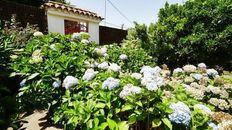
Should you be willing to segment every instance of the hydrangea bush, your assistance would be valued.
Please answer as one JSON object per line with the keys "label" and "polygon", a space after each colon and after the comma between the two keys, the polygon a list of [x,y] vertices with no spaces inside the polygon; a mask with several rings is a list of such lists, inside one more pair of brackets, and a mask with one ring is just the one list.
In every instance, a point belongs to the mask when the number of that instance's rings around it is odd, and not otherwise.
{"label": "hydrangea bush", "polygon": [[[162,69],[154,63],[152,59],[142,48],[134,47],[132,50],[130,45],[119,46],[114,44],[112,45],[101,46],[89,41],[86,32],[83,38],[82,34],[75,34],[72,36],[64,36],[57,34],[52,34],[36,37],[25,47],[23,52],[17,55],[11,67],[15,72],[10,75],[12,76],[21,75],[20,90],[18,97],[22,108],[29,107],[48,109],[50,113],[50,118],[57,124],[61,124],[66,130],[79,129],[103,129],[126,130],[130,128],[135,129],[149,129],[153,128],[170,129],[211,129],[212,123],[218,124],[221,122],[215,122],[211,117],[215,110],[222,110],[225,112],[231,112],[231,108],[223,109],[229,107],[222,104],[223,96],[217,105],[210,103],[210,99],[216,98],[215,94],[211,94],[204,96],[206,88],[202,95],[202,91],[194,93],[189,93],[191,89],[198,91],[202,88],[200,84],[209,85],[222,84],[213,80],[221,77],[213,70],[207,70],[205,66],[201,64],[197,67],[193,65],[187,65],[182,68],[178,68],[173,71]],[[213,89],[219,96],[222,92],[221,86],[219,90]],[[230,123],[218,125],[218,127],[226,125]],[[226,103],[231,94],[229,93]]]}

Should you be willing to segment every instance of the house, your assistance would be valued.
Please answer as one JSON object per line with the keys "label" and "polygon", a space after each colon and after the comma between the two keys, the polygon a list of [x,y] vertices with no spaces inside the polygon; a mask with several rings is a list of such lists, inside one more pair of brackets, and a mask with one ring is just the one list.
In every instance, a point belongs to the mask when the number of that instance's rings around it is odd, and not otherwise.
{"label": "house", "polygon": [[73,6],[67,5],[60,3],[49,1],[42,6],[45,10],[47,21],[47,28],[49,33],[54,32],[58,32],[62,34],[71,34],[75,32],[88,32],[90,35],[90,41],[94,41],[98,43],[99,43],[99,23],[104,19],[95,13],[90,11],[81,9]]}
{"label": "house", "polygon": [[[121,43],[123,39],[125,39],[127,35],[127,30],[118,29],[104,26],[99,26],[100,21],[101,23],[102,18],[95,13],[85,10],[74,7],[75,6],[66,5],[59,3],[46,0],[41,0],[31,1],[36,3],[30,4],[20,3],[24,1],[17,0],[18,2],[7,0],[0,0],[0,20],[10,21],[12,14],[16,15],[16,22],[20,22],[20,26],[26,27],[28,23],[33,25],[37,25],[40,31],[46,34],[49,32],[58,32],[62,34],[70,34],[74,32],[78,32],[82,31],[87,32],[91,35],[91,41],[94,41],[102,45],[102,44]],[[41,6],[42,4],[42,8],[40,8]]]}

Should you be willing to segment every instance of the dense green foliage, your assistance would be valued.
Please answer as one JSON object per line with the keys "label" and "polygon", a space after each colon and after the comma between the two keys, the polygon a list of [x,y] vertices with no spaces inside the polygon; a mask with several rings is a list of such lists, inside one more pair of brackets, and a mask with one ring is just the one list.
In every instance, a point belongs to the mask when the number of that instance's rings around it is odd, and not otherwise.
{"label": "dense green foliage", "polygon": [[11,62],[12,64],[14,58],[18,56],[16,55],[23,50],[17,49],[24,47],[27,42],[30,41],[33,34],[33,33],[38,29],[34,26],[29,25],[25,28],[20,27],[18,23],[16,22],[14,17],[13,16],[10,22],[5,21],[4,25],[0,23],[0,116],[0,129],[5,129],[9,126],[11,126],[16,129],[20,125],[16,122],[18,114],[17,115],[18,109],[18,104],[16,100],[16,96],[19,88],[18,80],[17,77],[11,78],[10,75],[12,73],[12,69],[10,68]]}
{"label": "dense green foliage", "polygon": [[167,2],[165,7],[160,10],[159,14],[159,18],[157,23],[153,24],[148,28],[144,25],[138,25],[133,29],[131,31],[130,36],[134,37],[134,39],[138,38],[141,42],[140,43],[144,49],[148,50],[152,55],[158,58],[158,64],[165,63],[174,66],[178,65],[182,65],[188,63],[199,63],[203,61],[211,65],[215,64],[227,66],[229,62],[231,68],[231,60],[232,56],[230,52],[232,48],[232,23],[231,15],[232,9],[231,0],[188,0],[182,5],[175,4],[170,6]]}

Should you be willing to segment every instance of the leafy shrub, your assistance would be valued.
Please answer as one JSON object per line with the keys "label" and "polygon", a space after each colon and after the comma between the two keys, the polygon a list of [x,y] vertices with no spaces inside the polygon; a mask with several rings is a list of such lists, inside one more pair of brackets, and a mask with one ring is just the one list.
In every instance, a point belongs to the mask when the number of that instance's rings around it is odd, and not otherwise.
{"label": "leafy shrub", "polygon": [[[49,109],[50,114],[52,119],[55,123],[63,125],[65,129],[115,129],[124,130],[139,127],[142,129],[159,128],[174,129],[208,129],[207,121],[211,121],[209,116],[204,113],[208,110],[211,111],[215,108],[206,103],[207,110],[202,110],[194,105],[202,106],[204,103],[196,99],[184,89],[182,82],[176,82],[179,84],[172,84],[174,79],[178,80],[181,77],[186,77],[197,72],[196,67],[192,66],[184,67],[184,71],[188,71],[183,75],[174,75],[170,77],[170,70],[163,70],[157,66],[153,67],[154,63],[150,56],[142,49],[128,41],[120,47],[116,45],[99,46],[94,43],[86,42],[82,43],[79,37],[64,36],[59,34],[50,34],[44,36],[34,37],[26,46],[23,51],[17,54],[17,58],[13,59],[14,63],[10,66],[15,72],[10,76],[20,75],[22,79],[20,85],[22,86],[18,95],[18,99],[21,105],[20,109],[28,111],[26,108],[37,108]],[[216,72],[211,70],[208,74],[216,74]]]}
{"label": "leafy shrub", "polygon": [[[171,66],[179,66],[183,65],[187,63],[198,63],[204,61],[210,65],[216,65],[214,64],[223,65],[226,67],[231,67],[231,60],[232,56],[230,52],[231,48],[231,22],[231,13],[232,9],[230,4],[232,1],[230,0],[190,0],[192,1],[187,1],[182,5],[175,4],[171,5],[166,3],[165,7],[160,10],[158,22],[149,26],[149,28],[143,25],[138,25],[132,30],[134,35],[132,35],[134,39],[138,38],[142,47],[146,50],[153,56],[158,57],[158,64],[162,64],[165,63]],[[230,66],[227,65],[230,63]]]}
{"label": "leafy shrub", "polygon": [[[113,52],[118,49],[123,53],[123,49],[121,49],[117,46],[112,46],[98,47],[101,54],[101,48],[106,48],[110,54],[103,56],[97,56],[99,55],[96,50],[97,46],[95,43],[88,44],[82,43],[78,40],[72,39],[71,36],[64,36],[57,34],[51,34],[44,36],[40,37],[36,37],[31,41],[27,44],[23,51],[13,60],[14,62],[10,67],[16,72],[11,74],[12,76],[21,75],[21,81],[20,85],[23,86],[19,95],[23,95],[21,99],[27,106],[34,107],[42,106],[46,107],[51,101],[62,96],[64,91],[59,91],[51,86],[54,81],[64,79],[66,76],[71,75],[75,77],[81,77],[87,67],[98,67],[96,66],[106,60],[107,66],[117,60],[110,60],[113,59],[119,59],[120,53]],[[140,49],[139,51],[133,50],[126,53],[130,54],[133,53],[133,55],[128,55],[128,63],[130,60],[132,64],[126,64],[126,60],[125,63],[121,60],[114,63],[121,64],[125,64],[125,67],[122,68],[123,71],[129,71],[129,66],[134,70],[138,70],[144,63],[151,64],[152,62],[149,57],[144,51]],[[34,100],[27,100],[29,99],[36,99]],[[124,49],[124,53],[127,49]]]}

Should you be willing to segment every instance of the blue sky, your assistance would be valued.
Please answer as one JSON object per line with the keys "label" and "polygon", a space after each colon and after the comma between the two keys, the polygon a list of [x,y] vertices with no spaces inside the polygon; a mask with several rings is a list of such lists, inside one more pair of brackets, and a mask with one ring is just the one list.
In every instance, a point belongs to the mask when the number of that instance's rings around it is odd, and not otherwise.
{"label": "blue sky", "polygon": [[[158,14],[160,8],[164,7],[165,2],[167,1],[171,4],[176,3],[180,3],[180,4],[184,2],[184,0],[110,0],[130,21],[135,21],[139,23],[144,23],[148,25],[152,22],[156,22],[158,18],[157,14]],[[105,0],[68,0],[66,1],[71,2],[71,4],[75,5],[80,8],[89,10],[95,12],[99,15],[105,18],[104,14],[105,10]],[[111,24],[105,24],[108,26],[116,26],[120,27],[123,23],[125,28],[132,27],[133,27],[133,24],[120,15],[110,4],[111,3],[107,2],[106,21]],[[104,21],[102,21],[101,25],[104,25]],[[114,25],[109,25],[112,24]]]}

